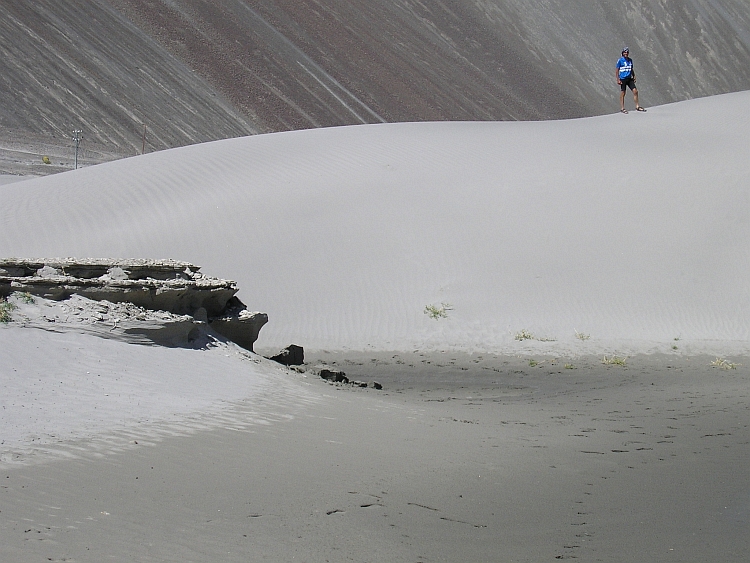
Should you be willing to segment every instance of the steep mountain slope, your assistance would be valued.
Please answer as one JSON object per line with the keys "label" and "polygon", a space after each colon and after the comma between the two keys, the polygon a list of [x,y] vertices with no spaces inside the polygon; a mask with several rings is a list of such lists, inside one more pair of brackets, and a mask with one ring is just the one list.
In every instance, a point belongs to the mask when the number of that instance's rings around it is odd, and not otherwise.
{"label": "steep mountain slope", "polygon": [[15,133],[3,135],[6,141],[20,138],[26,132],[42,136],[57,137],[68,135],[75,128],[84,129],[84,138],[91,147],[102,147],[132,155],[142,149],[142,126],[147,125],[147,140],[151,148],[163,148],[257,132],[243,115],[222,99],[208,83],[105,2],[62,3],[44,0],[38,1],[4,2],[0,11],[0,32],[3,38],[0,56],[2,104],[0,108],[0,124],[3,130]]}
{"label": "steep mountain slope", "polygon": [[[71,130],[84,129],[85,165],[142,152],[144,123],[146,151],[254,133],[384,121],[557,119],[607,113],[617,108],[612,66],[622,46],[628,44],[636,62],[644,104],[651,105],[750,88],[750,5],[744,0],[690,0],[668,3],[656,0],[447,0],[426,3],[414,0],[100,0],[73,4],[42,0],[19,0],[0,4],[0,96],[0,172],[40,174],[72,166]],[[53,166],[42,167],[39,154],[53,155]]]}

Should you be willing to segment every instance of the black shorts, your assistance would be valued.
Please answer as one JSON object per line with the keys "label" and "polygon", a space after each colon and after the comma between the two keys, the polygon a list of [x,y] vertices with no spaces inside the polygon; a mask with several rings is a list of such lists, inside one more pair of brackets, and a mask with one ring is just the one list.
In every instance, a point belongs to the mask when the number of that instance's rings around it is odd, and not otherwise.
{"label": "black shorts", "polygon": [[625,79],[621,79],[621,92],[625,92],[628,86],[631,90],[635,90],[636,86],[634,78],[630,77]]}

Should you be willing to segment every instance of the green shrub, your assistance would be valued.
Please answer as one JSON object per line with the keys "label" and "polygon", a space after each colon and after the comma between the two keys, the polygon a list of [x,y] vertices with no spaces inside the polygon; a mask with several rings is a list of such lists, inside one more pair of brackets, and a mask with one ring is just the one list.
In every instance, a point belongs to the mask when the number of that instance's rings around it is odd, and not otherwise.
{"label": "green shrub", "polygon": [[624,358],[617,356],[612,356],[608,358],[604,355],[602,362],[603,364],[608,365],[614,365],[625,366],[626,362]]}
{"label": "green shrub", "polygon": [[0,299],[0,322],[4,323],[8,323],[12,320],[11,313],[16,307],[15,305],[3,299]]}
{"label": "green shrub", "polygon": [[725,359],[717,357],[714,361],[711,362],[711,366],[726,370],[735,369],[742,364],[731,363]]}
{"label": "green shrub", "polygon": [[441,303],[440,307],[433,305],[427,305],[424,310],[424,314],[428,315],[431,319],[437,320],[441,318],[447,318],[448,316],[447,311],[452,310],[452,305],[445,303]]}
{"label": "green shrub", "polygon": [[518,332],[517,332],[515,336],[515,340],[521,341],[534,339],[534,335],[525,329],[522,330]]}
{"label": "green shrub", "polygon": [[31,304],[35,303],[35,297],[28,292],[19,293],[21,292],[16,292],[15,295],[22,301],[27,304]]}

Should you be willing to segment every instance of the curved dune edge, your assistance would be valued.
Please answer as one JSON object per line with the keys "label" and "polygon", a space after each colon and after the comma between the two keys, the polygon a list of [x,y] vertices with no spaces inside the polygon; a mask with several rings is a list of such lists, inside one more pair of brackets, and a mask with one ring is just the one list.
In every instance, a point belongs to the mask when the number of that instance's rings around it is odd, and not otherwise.
{"label": "curved dune edge", "polygon": [[[267,311],[270,320],[257,343],[260,350],[294,342],[309,349],[366,350],[452,349],[510,354],[525,351],[574,354],[629,353],[675,350],[685,353],[747,353],[750,336],[750,288],[743,282],[750,273],[750,223],[747,219],[747,189],[750,173],[747,105],[750,91],[652,108],[646,113],[550,122],[420,123],[355,126],[256,136],[185,147],[1,187],[5,203],[0,212],[0,236],[4,255],[166,258],[199,262],[207,271],[238,281],[240,298],[252,308]],[[446,316],[433,319],[427,312],[443,308]]]}

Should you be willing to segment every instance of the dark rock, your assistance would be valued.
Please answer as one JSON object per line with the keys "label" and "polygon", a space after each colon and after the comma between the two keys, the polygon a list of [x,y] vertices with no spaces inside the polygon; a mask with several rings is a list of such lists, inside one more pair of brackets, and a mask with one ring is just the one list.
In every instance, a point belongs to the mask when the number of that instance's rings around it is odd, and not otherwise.
{"label": "dark rock", "polygon": [[288,346],[278,354],[267,359],[275,361],[283,365],[289,366],[300,365],[304,364],[304,349],[300,346],[292,344]]}
{"label": "dark rock", "polygon": [[382,390],[382,385],[379,383],[374,381],[370,383],[370,385],[371,387],[378,390]]}
{"label": "dark rock", "polygon": [[323,379],[331,382],[348,384],[349,380],[346,376],[344,372],[337,370],[330,369],[326,368],[321,368],[319,372],[319,376]]}

